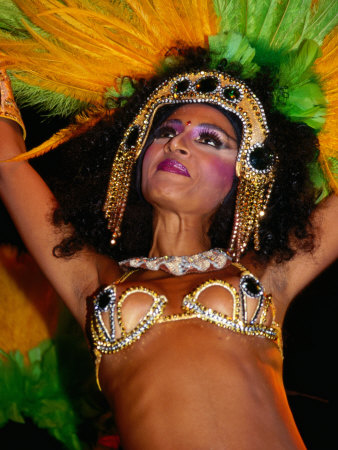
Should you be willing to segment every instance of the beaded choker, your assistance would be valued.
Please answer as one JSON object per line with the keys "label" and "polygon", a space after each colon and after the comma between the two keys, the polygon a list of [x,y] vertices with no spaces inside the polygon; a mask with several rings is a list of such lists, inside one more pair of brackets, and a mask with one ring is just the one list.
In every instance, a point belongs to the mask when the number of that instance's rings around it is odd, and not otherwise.
{"label": "beaded choker", "polygon": [[222,249],[216,248],[204,252],[189,256],[179,256],[145,257],[139,257],[123,260],[118,264],[122,267],[127,267],[140,268],[153,271],[162,270],[176,276],[180,276],[191,273],[205,272],[222,269],[232,260],[227,253]]}

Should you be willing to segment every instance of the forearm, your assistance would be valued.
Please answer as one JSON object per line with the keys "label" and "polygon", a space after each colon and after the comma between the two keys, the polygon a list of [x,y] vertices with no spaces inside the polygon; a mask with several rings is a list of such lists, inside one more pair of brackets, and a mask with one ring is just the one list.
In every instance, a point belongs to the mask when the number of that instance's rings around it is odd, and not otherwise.
{"label": "forearm", "polygon": [[[16,122],[0,117],[0,161],[8,160],[19,154],[24,153],[26,149],[21,130],[19,126]],[[5,171],[14,167],[16,163],[0,163],[0,171]]]}

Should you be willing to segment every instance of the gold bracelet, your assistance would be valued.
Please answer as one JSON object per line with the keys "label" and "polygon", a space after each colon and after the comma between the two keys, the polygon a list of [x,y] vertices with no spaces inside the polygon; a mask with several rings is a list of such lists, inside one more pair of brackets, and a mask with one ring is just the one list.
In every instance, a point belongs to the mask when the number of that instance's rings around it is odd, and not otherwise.
{"label": "gold bracelet", "polygon": [[21,127],[24,140],[26,137],[26,130],[19,110],[16,104],[13,93],[9,76],[7,74],[5,69],[0,69],[0,117],[2,117],[16,122]]}

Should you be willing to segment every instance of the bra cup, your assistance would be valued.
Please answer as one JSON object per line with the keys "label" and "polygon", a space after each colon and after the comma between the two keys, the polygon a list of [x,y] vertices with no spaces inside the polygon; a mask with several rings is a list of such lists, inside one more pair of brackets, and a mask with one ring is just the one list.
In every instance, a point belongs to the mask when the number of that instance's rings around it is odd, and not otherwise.
{"label": "bra cup", "polygon": [[[142,292],[132,292],[123,298],[121,297],[118,304],[120,304],[120,318],[122,325],[122,329],[127,333],[133,330],[144,318],[150,310],[154,302],[154,297],[150,293]],[[121,334],[121,328],[116,313],[116,321],[118,324],[117,329],[120,333],[116,332],[116,337],[119,338]],[[121,304],[121,298],[123,299]]]}
{"label": "bra cup", "polygon": [[230,291],[223,286],[217,285],[210,285],[198,294],[197,301],[205,307],[209,308],[222,314],[232,319],[234,318],[233,315],[235,307],[236,307],[234,298]]}
{"label": "bra cup", "polygon": [[[238,294],[235,288],[230,284],[222,280],[210,280],[202,284],[191,293],[185,296],[183,300],[182,308],[187,311],[193,312],[198,310],[202,315],[206,315],[213,313],[219,314],[232,320],[238,320],[240,317],[240,303]],[[207,304],[203,303],[203,297],[206,302]]]}

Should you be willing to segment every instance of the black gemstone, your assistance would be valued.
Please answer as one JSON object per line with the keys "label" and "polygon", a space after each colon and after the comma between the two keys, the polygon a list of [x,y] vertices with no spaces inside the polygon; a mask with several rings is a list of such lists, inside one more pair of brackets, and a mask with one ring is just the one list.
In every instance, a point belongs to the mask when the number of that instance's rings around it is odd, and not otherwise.
{"label": "black gemstone", "polygon": [[260,284],[255,278],[251,277],[246,277],[241,283],[243,288],[247,294],[254,297],[261,293],[261,288]]}
{"label": "black gemstone", "polygon": [[253,168],[257,170],[264,170],[271,166],[272,165],[274,161],[274,157],[273,153],[268,151],[262,147],[257,147],[250,153],[249,158],[250,163]]}
{"label": "black gemstone", "polygon": [[223,95],[227,101],[235,101],[239,99],[240,97],[240,93],[238,89],[232,87],[228,87],[223,90]]}
{"label": "black gemstone", "polygon": [[100,293],[98,297],[98,304],[101,309],[105,309],[108,304],[110,300],[110,296],[108,292],[104,291]]}
{"label": "black gemstone", "polygon": [[175,93],[183,93],[188,89],[190,84],[188,79],[187,81],[186,79],[181,81],[180,81],[176,83],[173,89]]}
{"label": "black gemstone", "polygon": [[215,77],[204,77],[206,78],[201,78],[196,84],[196,91],[201,93],[205,93],[212,92],[217,88],[218,84],[218,79]]}
{"label": "black gemstone", "polygon": [[137,139],[139,134],[139,130],[138,126],[134,126],[132,130],[130,132],[125,142],[125,147],[128,149],[136,145]]}

